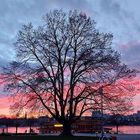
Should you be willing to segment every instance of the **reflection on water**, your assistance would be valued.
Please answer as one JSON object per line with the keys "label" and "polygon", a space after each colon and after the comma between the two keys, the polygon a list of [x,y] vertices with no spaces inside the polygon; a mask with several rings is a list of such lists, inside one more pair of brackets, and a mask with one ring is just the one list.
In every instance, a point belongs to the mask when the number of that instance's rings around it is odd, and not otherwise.
{"label": "reflection on water", "polygon": [[[119,126],[119,130],[121,133],[128,134],[140,134],[140,126]],[[29,132],[29,127],[18,127],[18,133],[25,133],[26,130],[28,134]],[[16,132],[16,128],[14,127],[9,127],[8,130],[9,133],[15,133]],[[35,131],[33,132],[39,133],[38,127],[33,127],[31,128]],[[108,126],[108,128],[112,128],[112,130],[116,132],[116,127],[114,126]],[[0,133],[2,133],[2,128],[0,128]],[[6,133],[6,129],[5,127],[5,131]]]}
{"label": "reflection on water", "polygon": [[[140,126],[119,126],[119,132],[126,134],[140,134]],[[116,127],[114,126],[110,126],[108,127],[113,129],[112,130],[116,132]]]}
{"label": "reflection on water", "polygon": [[[25,133],[25,132],[29,133],[29,129],[30,131],[29,127],[18,127],[18,133]],[[8,127],[8,132],[9,133],[16,133],[16,127]],[[38,131],[38,127],[32,127],[33,131],[36,133],[40,132]],[[0,128],[0,133],[2,133],[3,132],[3,128]],[[7,132],[7,129],[5,128],[4,127],[4,132],[6,132]]]}

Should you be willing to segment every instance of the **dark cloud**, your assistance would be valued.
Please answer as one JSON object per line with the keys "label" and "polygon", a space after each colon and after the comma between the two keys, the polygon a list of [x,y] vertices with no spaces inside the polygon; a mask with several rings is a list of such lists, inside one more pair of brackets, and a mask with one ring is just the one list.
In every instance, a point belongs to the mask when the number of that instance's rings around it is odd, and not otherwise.
{"label": "dark cloud", "polygon": [[22,24],[25,24],[32,21],[33,23],[38,24],[41,20],[41,16],[40,16],[45,10],[45,0],[41,5],[38,3],[36,4],[35,0],[31,0],[27,2],[28,1],[22,0],[3,0],[5,1],[0,1],[0,30],[1,28],[0,37],[0,52],[2,52],[0,56],[1,59],[6,59],[10,60],[13,59],[14,54],[13,43],[15,39],[15,37]]}
{"label": "dark cloud", "polygon": [[57,8],[61,8],[66,10],[67,9],[74,9],[83,10],[87,10],[90,6],[90,4],[88,0],[60,0],[62,1],[58,0],[48,0],[48,4],[50,4],[53,9],[54,7]]}
{"label": "dark cloud", "polygon": [[[130,0],[122,0],[124,1],[116,0],[100,0],[99,7],[100,11],[100,17],[102,18],[98,19],[102,21],[100,23],[101,28],[103,28],[108,31],[112,31],[115,36],[116,36],[117,40],[118,41],[135,40],[139,38],[140,28],[140,24],[139,22],[140,18],[140,14],[139,16],[133,11],[135,10],[130,8],[132,8],[131,5]],[[133,5],[137,6],[136,1],[139,3],[137,0],[134,0],[133,3]],[[105,26],[103,26],[103,23],[105,23]]]}
{"label": "dark cloud", "polygon": [[[138,40],[139,38],[140,27],[139,18],[133,11],[134,7],[130,10],[131,9],[130,0],[122,0],[124,1],[116,0],[62,0],[28,0],[30,1],[22,0],[2,0],[4,1],[0,1],[0,30],[1,28],[0,37],[0,52],[2,52],[0,55],[0,59],[8,61],[14,58],[14,54],[13,43],[16,39],[16,35],[22,24],[27,24],[25,23],[31,22],[35,25],[39,25],[42,21],[42,16],[47,12],[54,9],[62,9],[65,11],[76,9],[85,12],[92,17],[97,21],[97,28],[102,31],[114,33],[114,46],[117,50],[119,49],[125,56],[125,52],[118,47],[122,46],[119,44],[124,44],[124,42],[128,42],[134,40]],[[135,60],[135,57],[131,58],[131,59]],[[127,60],[126,57],[122,58]],[[131,52],[127,52],[128,55]],[[0,63],[3,62],[5,61],[1,61]],[[132,53],[136,53],[138,52],[134,52]],[[136,5],[138,4],[133,3]]]}
{"label": "dark cloud", "polygon": [[130,66],[134,68],[140,69],[140,61],[139,63],[140,57],[140,41],[131,41],[133,42],[128,42],[124,44],[123,44],[119,47],[121,52],[122,52],[122,60]]}
{"label": "dark cloud", "polygon": [[42,21],[42,16],[45,15],[46,12],[53,9],[65,9],[63,10],[76,9],[81,10],[88,9],[89,3],[85,0],[70,0],[72,1],[64,0],[60,0],[62,1],[56,0],[28,0],[30,1],[22,0],[3,0],[5,1],[0,1],[0,30],[1,28],[0,37],[0,51],[1,51],[5,52],[1,54],[3,58],[5,57],[6,59],[10,59],[12,58],[8,55],[10,54],[13,54],[13,47],[12,45],[15,39],[16,34],[21,27],[22,24],[26,24],[30,22],[31,22],[35,25],[37,25],[41,23]]}
{"label": "dark cloud", "polygon": [[118,4],[115,0],[111,1],[113,0],[101,0],[100,3],[102,11],[103,9],[105,13],[106,12],[108,14],[113,14],[120,15],[121,9],[121,7],[119,3]]}

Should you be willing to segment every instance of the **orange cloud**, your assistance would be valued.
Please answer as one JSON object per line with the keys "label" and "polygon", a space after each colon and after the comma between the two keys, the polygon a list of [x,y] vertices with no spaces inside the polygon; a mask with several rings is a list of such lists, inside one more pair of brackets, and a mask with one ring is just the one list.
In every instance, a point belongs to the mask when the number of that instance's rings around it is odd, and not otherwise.
{"label": "orange cloud", "polygon": [[3,115],[10,116],[10,112],[9,108],[12,103],[10,100],[11,100],[10,97],[6,96],[1,96],[0,99],[0,115]]}

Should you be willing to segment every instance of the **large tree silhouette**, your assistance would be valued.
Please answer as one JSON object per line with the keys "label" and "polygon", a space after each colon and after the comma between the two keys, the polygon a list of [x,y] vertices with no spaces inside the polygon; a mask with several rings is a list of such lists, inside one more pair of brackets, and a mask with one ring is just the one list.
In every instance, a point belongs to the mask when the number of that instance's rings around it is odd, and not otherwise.
{"label": "large tree silhouette", "polygon": [[[5,88],[13,92],[16,99],[14,107],[20,109],[24,107],[37,111],[45,110],[60,123],[63,124],[63,130],[62,135],[71,135],[71,125],[77,120],[86,112],[93,110],[100,109],[100,102],[101,96],[99,92],[100,88],[104,89],[103,99],[104,103],[103,105],[106,110],[125,110],[131,103],[130,98],[130,90],[133,94],[134,89],[123,81],[134,76],[135,76],[136,70],[130,70],[126,65],[121,63],[119,54],[111,48],[112,34],[106,33],[100,33],[95,27],[95,23],[92,19],[82,12],[72,11],[66,13],[60,10],[55,10],[48,13],[44,18],[44,24],[36,28],[33,27],[32,24],[24,25],[20,31],[19,31],[15,45],[17,57],[16,61],[10,63],[4,70],[3,75],[5,82]],[[116,93],[114,90],[114,86],[117,91]]]}

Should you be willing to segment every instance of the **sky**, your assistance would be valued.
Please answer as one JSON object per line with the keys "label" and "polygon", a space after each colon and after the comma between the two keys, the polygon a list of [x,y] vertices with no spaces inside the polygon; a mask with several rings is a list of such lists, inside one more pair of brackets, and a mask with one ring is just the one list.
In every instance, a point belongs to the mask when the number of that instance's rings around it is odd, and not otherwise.
{"label": "sky", "polygon": [[[89,16],[96,21],[96,27],[99,31],[103,32],[112,33],[114,37],[112,45],[115,50],[119,51],[122,57],[122,61],[128,65],[133,68],[140,69],[140,61],[139,63],[140,57],[140,14],[139,10],[140,0],[0,0],[0,67],[6,64],[10,61],[15,59],[15,51],[13,45],[15,41],[18,30],[21,29],[22,25],[31,22],[36,26],[40,25],[43,21],[42,18],[45,14],[51,10],[57,9],[61,9],[65,11],[74,10],[85,12]],[[0,88],[0,114],[8,114],[8,107],[10,103],[7,97],[3,96],[2,90]],[[134,100],[134,106],[136,112],[140,107],[140,95],[137,95]],[[140,79],[138,79],[138,83],[139,81]]]}

